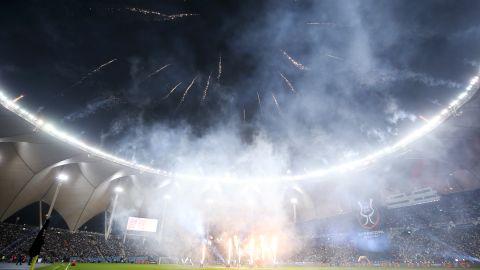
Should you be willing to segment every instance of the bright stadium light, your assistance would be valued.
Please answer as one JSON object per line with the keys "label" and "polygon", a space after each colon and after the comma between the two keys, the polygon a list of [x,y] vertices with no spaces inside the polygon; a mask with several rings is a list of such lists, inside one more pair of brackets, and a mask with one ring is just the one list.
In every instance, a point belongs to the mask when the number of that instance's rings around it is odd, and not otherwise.
{"label": "bright stadium light", "polygon": [[68,175],[64,173],[60,173],[56,178],[59,182],[65,182],[69,180],[69,176]]}
{"label": "bright stadium light", "polygon": [[290,199],[290,202],[293,204],[297,204],[298,203],[298,199],[294,197]]}
{"label": "bright stadium light", "polygon": [[167,194],[166,193],[163,197],[164,200],[170,200],[171,199],[171,195]]}
{"label": "bright stadium light", "polygon": [[117,193],[121,193],[125,190],[120,186],[118,186],[114,188],[114,192]]}
{"label": "bright stadium light", "polygon": [[230,177],[221,177],[186,174],[166,171],[158,168],[154,168],[121,158],[94,147],[57,128],[51,123],[46,120],[40,119],[26,110],[20,107],[19,103],[15,102],[2,92],[0,92],[0,104],[9,110],[33,125],[38,129],[91,155],[143,172],[185,180],[194,181],[209,180],[226,183],[239,182],[273,181],[277,179],[284,181],[294,181],[312,179],[318,179],[333,173],[342,173],[366,167],[379,159],[396,152],[402,150],[410,144],[432,131],[449,118],[475,95],[478,90],[479,75],[473,77],[465,88],[464,92],[460,93],[458,97],[450,102],[448,107],[443,109],[426,124],[408,134],[403,138],[391,145],[353,161],[331,167],[311,171],[301,174],[291,174],[287,173],[280,176],[255,177],[246,179],[235,179],[231,177],[229,172],[225,173]]}

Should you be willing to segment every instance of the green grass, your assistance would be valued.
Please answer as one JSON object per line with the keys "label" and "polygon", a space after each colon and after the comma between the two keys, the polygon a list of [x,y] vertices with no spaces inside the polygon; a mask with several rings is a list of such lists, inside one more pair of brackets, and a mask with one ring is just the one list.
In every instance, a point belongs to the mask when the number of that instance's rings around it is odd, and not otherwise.
{"label": "green grass", "polygon": [[[211,270],[228,269],[223,267],[215,267],[211,268],[207,267],[203,268],[199,268],[198,266],[193,267],[174,265],[154,265],[132,264],[98,264],[80,263],[75,266],[69,266],[68,270],[167,270],[171,269],[178,270]],[[307,270],[322,269],[329,270],[327,269],[338,270],[347,270],[351,269],[360,270],[383,270],[387,269],[404,270],[418,270],[420,269],[425,270],[425,268],[394,268],[372,267],[318,267],[306,266],[304,267],[300,266],[295,267],[283,267],[269,268],[265,267],[259,268],[255,268],[253,269],[270,270]],[[41,270],[65,270],[68,264],[55,264],[47,267],[42,267]],[[243,267],[239,269],[249,270],[252,268]],[[234,270],[239,268],[232,267],[230,269]]]}

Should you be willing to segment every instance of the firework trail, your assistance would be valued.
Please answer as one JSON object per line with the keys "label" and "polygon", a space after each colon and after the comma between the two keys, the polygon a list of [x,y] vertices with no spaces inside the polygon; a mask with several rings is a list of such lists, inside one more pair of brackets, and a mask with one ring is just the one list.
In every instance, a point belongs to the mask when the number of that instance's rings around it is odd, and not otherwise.
{"label": "firework trail", "polygon": [[219,80],[221,76],[222,72],[222,57],[220,53],[219,58],[218,67],[218,71],[217,80]]}
{"label": "firework trail", "polygon": [[287,57],[288,60],[296,67],[300,70],[308,70],[308,68],[307,68],[302,64],[298,62],[289,55],[286,51],[282,50],[283,53],[285,57]]}
{"label": "firework trail", "polygon": [[178,105],[179,106],[184,102],[185,98],[189,91],[192,86],[196,80],[198,76],[199,75],[195,76],[184,92],[180,101]]}
{"label": "firework trail", "polygon": [[326,56],[337,60],[343,61],[346,60],[342,58],[334,55],[329,54],[325,54]]}
{"label": "firework trail", "polygon": [[318,25],[333,26],[337,26],[337,24],[329,22],[308,22],[305,24],[310,25]]}
{"label": "firework trail", "polygon": [[78,81],[71,86],[71,88],[72,88],[80,84],[86,79],[91,76],[95,73],[99,71],[105,67],[118,60],[115,58],[99,66],[93,70],[89,72]]}
{"label": "firework trail", "polygon": [[148,75],[147,76],[144,80],[145,81],[147,80],[158,73],[159,72],[171,65],[172,64],[167,64],[151,73]]}
{"label": "firework trail", "polygon": [[157,16],[161,17],[164,21],[170,21],[181,18],[192,16],[198,16],[199,14],[190,13],[170,14],[165,14],[155,11],[137,8],[126,8],[126,10],[137,13],[140,13],[146,15],[150,15]]}
{"label": "firework trail", "polygon": [[19,101],[24,98],[24,95],[22,94],[11,101],[14,103],[15,103]]}
{"label": "firework trail", "polygon": [[261,107],[261,100],[258,90],[257,92],[257,98],[259,107]]}
{"label": "firework trail", "polygon": [[274,94],[272,92],[272,97],[274,102],[276,106],[276,108],[279,114],[281,114],[281,112],[280,107]]}
{"label": "firework trail", "polygon": [[172,88],[167,95],[163,97],[163,99],[167,99],[176,89],[178,86],[182,84],[182,82],[180,82]]}
{"label": "firework trail", "polygon": [[288,85],[290,89],[293,93],[297,93],[296,92],[293,86],[289,80],[280,72],[281,73],[279,73],[284,80],[287,85]]}
{"label": "firework trail", "polygon": [[204,102],[206,98],[207,95],[210,82],[210,80],[212,73],[210,73],[208,77],[207,81],[203,94],[202,98],[202,102]]}
{"label": "firework trail", "polygon": [[418,115],[419,118],[425,122],[428,123],[429,121],[427,118],[421,115]]}

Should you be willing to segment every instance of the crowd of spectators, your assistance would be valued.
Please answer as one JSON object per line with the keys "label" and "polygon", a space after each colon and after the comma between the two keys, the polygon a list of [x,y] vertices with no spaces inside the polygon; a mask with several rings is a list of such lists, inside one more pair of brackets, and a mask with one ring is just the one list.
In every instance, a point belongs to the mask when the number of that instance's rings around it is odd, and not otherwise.
{"label": "crowd of spectators", "polygon": [[[358,262],[361,256],[368,258],[372,263],[384,262],[406,264],[440,264],[460,262],[464,261],[473,264],[480,262],[480,220],[478,216],[479,202],[471,198],[470,203],[460,202],[455,196],[446,201],[408,207],[401,209],[383,209],[384,224],[376,229],[379,234],[362,234],[357,225],[345,225],[350,220],[344,216],[329,219],[317,224],[321,229],[299,231],[302,246],[288,258],[282,258],[284,261],[347,266]],[[121,235],[113,235],[106,241],[103,234],[83,231],[72,232],[64,229],[48,228],[45,241],[40,257],[43,262],[53,262],[74,259],[81,261],[96,262],[100,261],[129,262],[132,257],[141,257],[148,260],[161,257],[161,246],[155,237],[150,238],[139,236],[125,238]],[[29,247],[38,232],[38,227],[5,223],[0,223],[0,260],[14,262],[26,260]],[[327,221],[329,226],[323,226]],[[476,192],[471,196],[478,196]]]}

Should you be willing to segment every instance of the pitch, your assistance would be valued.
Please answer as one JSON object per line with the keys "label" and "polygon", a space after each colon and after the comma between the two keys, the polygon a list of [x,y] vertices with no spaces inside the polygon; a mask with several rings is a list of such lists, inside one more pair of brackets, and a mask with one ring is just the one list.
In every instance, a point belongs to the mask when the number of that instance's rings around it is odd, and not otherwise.
{"label": "pitch", "polygon": [[[184,270],[208,270],[231,269],[250,269],[273,270],[306,270],[321,269],[328,270],[332,269],[339,270],[345,270],[353,268],[357,270],[378,270],[391,269],[393,268],[375,267],[341,267],[299,266],[279,267],[271,268],[267,267],[255,268],[244,267],[240,268],[227,268],[219,266],[209,266],[202,268],[197,266],[193,267],[186,266],[172,265],[155,265],[133,264],[97,264],[81,263],[75,266],[70,266],[66,264],[56,264],[45,267],[39,268],[42,270],[167,270],[171,269]],[[400,270],[406,269],[410,270],[423,269],[421,268],[394,268]]]}

